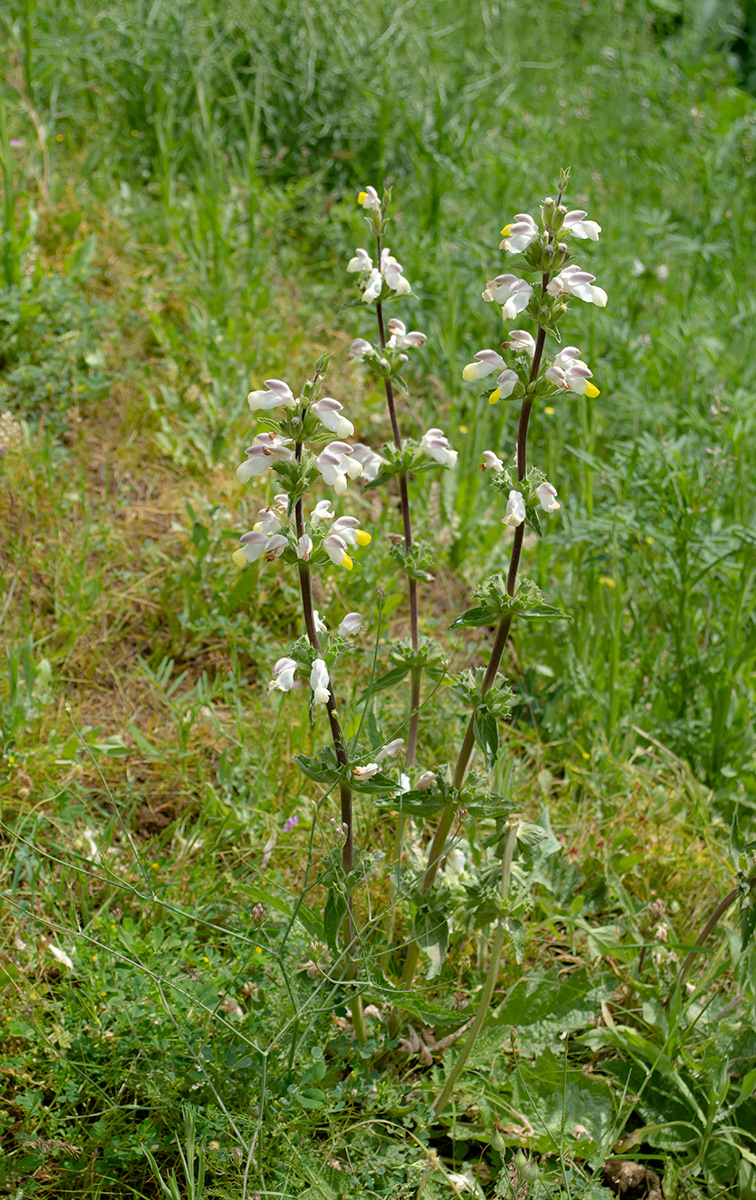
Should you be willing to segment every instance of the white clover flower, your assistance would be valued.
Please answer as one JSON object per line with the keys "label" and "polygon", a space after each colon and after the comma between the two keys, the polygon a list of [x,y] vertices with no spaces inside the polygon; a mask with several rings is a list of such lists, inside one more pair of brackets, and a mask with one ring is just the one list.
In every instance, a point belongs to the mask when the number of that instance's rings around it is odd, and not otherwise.
{"label": "white clover flower", "polygon": [[288,543],[287,538],[281,534],[268,534],[256,529],[241,536],[239,549],[231,556],[236,566],[244,566],[246,562],[254,562],[264,556],[270,560],[281,556]]}
{"label": "white clover flower", "polygon": [[496,372],[502,372],[506,366],[505,361],[499,353],[490,349],[484,349],[474,354],[474,361],[466,365],[462,374],[463,380],[470,382],[484,378]]}
{"label": "white clover flower", "polygon": [[337,566],[340,566],[347,570],[353,569],[353,562],[347,552],[347,544],[343,538],[338,535],[330,534],[323,541],[322,545],[332,563]]}
{"label": "white clover flower", "polygon": [[335,441],[328,444],[316,460],[316,464],[326,484],[333,487],[336,494],[340,495],[347,491],[348,478],[357,479],[362,473],[362,466],[359,460],[352,460],[353,448],[343,441]]}
{"label": "white clover flower", "polygon": [[327,499],[317,502],[311,514],[310,520],[312,524],[317,524],[322,521],[331,520],[335,517],[335,513],[331,509],[331,501]]}
{"label": "white clover flower", "polygon": [[353,767],[353,776],[359,780],[365,780],[369,779],[380,772],[381,768],[378,762],[374,762],[359,766]]}
{"label": "white clover flower", "polygon": [[532,358],[534,357],[536,345],[535,340],[529,332],[517,329],[509,331],[508,335],[510,348],[520,353],[526,353]]}
{"label": "white clover flower", "polygon": [[504,240],[500,243],[500,247],[510,252],[518,253],[523,251],[539,236],[539,229],[534,219],[528,214],[516,214],[514,222],[506,225],[501,231]]}
{"label": "white clover flower", "polygon": [[329,690],[330,678],[326,664],[323,659],[317,658],[313,661],[310,677],[310,683],[313,693],[313,705],[326,705],[329,699]]}
{"label": "white clover flower", "polygon": [[265,390],[251,391],[248,395],[248,403],[252,412],[273,409],[282,405],[287,408],[295,408],[298,402],[288,385],[284,381],[276,379],[265,380]]}
{"label": "white clover flower", "polygon": [[372,540],[371,535],[361,528],[358,518],[347,516],[342,516],[335,520],[331,527],[331,533],[338,535],[349,545],[367,546]]}
{"label": "white clover flower", "polygon": [[321,619],[317,609],[313,609],[313,617],[315,628],[317,633],[323,633],[327,632],[327,624]]}
{"label": "white clover flower", "polygon": [[494,302],[502,304],[502,312],[505,319],[515,319],[527,306],[533,293],[533,287],[524,280],[510,274],[502,274],[489,281],[482,295],[483,299],[488,302]]}
{"label": "white clover flower", "polygon": [[343,405],[332,397],[325,397],[311,405],[311,409],[325,428],[334,433],[340,438],[351,437],[354,433],[354,427],[351,421],[342,415]]}
{"label": "white clover flower", "polygon": [[572,210],[567,212],[562,222],[561,231],[569,232],[578,238],[598,241],[601,227],[597,222],[590,220],[585,220],[587,213],[583,210]]}
{"label": "white clover flower", "polygon": [[582,270],[576,265],[571,265],[566,267],[551,280],[547,287],[547,292],[552,296],[572,294],[577,298],[589,303],[594,303],[599,307],[605,307],[608,298],[606,292],[601,288],[594,285],[595,276]]}
{"label": "white clover flower", "polygon": [[556,498],[558,494],[556,490],[551,483],[545,481],[537,487],[535,492],[540,502],[542,509],[547,513],[559,510],[561,506]]}
{"label": "white clover flower", "polygon": [[341,636],[348,637],[355,636],[361,632],[363,628],[363,619],[360,613],[356,612],[349,612],[343,618],[338,628],[338,632]]}
{"label": "white clover flower", "polygon": [[483,452],[483,461],[479,466],[483,471],[492,470],[498,473],[504,470],[504,462],[491,450]]}
{"label": "white clover flower", "polygon": [[502,523],[510,527],[516,527],[522,524],[526,518],[526,510],[523,496],[518,490],[510,490],[505,516]]}
{"label": "white clover flower", "polygon": [[275,664],[273,668],[273,679],[270,680],[268,685],[269,691],[276,690],[283,692],[291,690],[295,685],[294,675],[297,668],[296,662],[292,659],[288,657],[281,657]]}
{"label": "white clover flower", "polygon": [[427,455],[445,467],[454,468],[459,454],[451,448],[448,440],[440,429],[433,428],[424,433],[418,448]]}
{"label": "white clover flower", "polygon": [[295,458],[294,453],[290,448],[291,440],[275,433],[267,431],[256,436],[251,446],[246,449],[247,460],[237,468],[236,474],[241,483],[245,483],[251,478],[261,474],[276,462],[293,462]]}
{"label": "white clover flower", "polygon": [[378,353],[370,342],[363,338],[357,338],[352,341],[346,358],[357,361],[361,361],[368,356],[374,357],[378,357]]}
{"label": "white clover flower", "polygon": [[386,759],[395,759],[399,757],[403,750],[405,745],[405,739],[400,736],[384,745],[375,758],[380,762]]}
{"label": "white clover flower", "polygon": [[373,264],[370,255],[362,248],[357,248],[354,256],[349,262],[346,269],[349,273],[362,272],[371,272],[373,269]]}
{"label": "white clover flower", "polygon": [[568,390],[594,398],[600,394],[599,389],[591,383],[592,373],[586,364],[579,359],[580,350],[572,346],[567,346],[556,357],[552,366],[543,373],[545,378],[563,390]]}
{"label": "white clover flower", "polygon": [[427,339],[424,333],[417,331],[407,331],[405,324],[397,318],[393,318],[387,323],[390,336],[387,344],[389,348],[403,349],[408,347],[413,348],[421,348]]}
{"label": "white clover flower", "polygon": [[380,209],[380,200],[376,191],[373,187],[368,185],[365,190],[358,193],[358,204],[367,209]]}
{"label": "white clover flower", "polygon": [[309,562],[313,547],[313,542],[311,536],[304,534],[298,539],[297,546],[297,558],[305,562]]}
{"label": "white clover flower", "polygon": [[362,477],[367,482],[372,482],[378,475],[383,461],[380,456],[369,447],[362,443],[356,443],[352,446],[353,456],[362,466]]}

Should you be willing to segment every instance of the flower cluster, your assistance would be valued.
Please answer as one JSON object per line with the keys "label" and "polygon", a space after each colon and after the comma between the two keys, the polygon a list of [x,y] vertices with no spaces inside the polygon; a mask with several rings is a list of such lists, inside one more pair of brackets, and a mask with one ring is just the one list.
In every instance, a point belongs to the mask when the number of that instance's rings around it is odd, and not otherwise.
{"label": "flower cluster", "polygon": [[[490,405],[509,398],[532,402],[538,397],[549,397],[565,391],[595,398],[600,391],[592,382],[592,371],[581,358],[579,348],[570,345],[559,351],[550,362],[543,355],[546,331],[554,333],[571,297],[603,308],[607,301],[606,292],[595,283],[595,276],[571,262],[566,237],[597,241],[602,228],[581,209],[570,210],[548,198],[541,207],[541,225],[529,214],[519,213],[502,231],[501,248],[512,254],[521,255],[521,269],[540,273],[540,289],[515,274],[503,273],[488,281],[482,299],[500,304],[505,321],[522,314],[535,320],[539,327],[539,342],[526,329],[511,329],[501,351],[489,348],[478,351],[463,370],[463,381],[474,382],[495,376],[496,387],[487,394]],[[481,470],[493,472],[498,489],[508,491],[504,525],[516,528],[526,521],[528,510],[540,507],[546,514],[560,509],[555,487],[539,473],[537,481],[512,481],[499,456],[492,450],[484,452]]]}
{"label": "flower cluster", "polygon": [[378,264],[374,265],[372,258],[363,248],[357,248],[354,255],[347,265],[347,272],[359,274],[363,303],[371,303],[390,295],[405,295],[411,293],[411,285],[404,275],[404,268],[391,254],[387,246],[381,250]]}

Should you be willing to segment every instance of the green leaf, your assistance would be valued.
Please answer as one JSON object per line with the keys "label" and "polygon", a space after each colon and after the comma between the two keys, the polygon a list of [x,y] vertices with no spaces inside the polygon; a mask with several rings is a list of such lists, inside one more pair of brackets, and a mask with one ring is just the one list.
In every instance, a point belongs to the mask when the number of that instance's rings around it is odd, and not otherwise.
{"label": "green leaf", "polygon": [[424,904],[417,911],[413,926],[413,936],[419,946],[429,957],[430,965],[424,977],[429,980],[435,978],[440,974],[448,946],[448,922],[446,913],[443,909],[434,908],[429,904]]}
{"label": "green leaf", "polygon": [[600,1013],[602,1001],[608,1000],[614,989],[614,977],[604,976],[593,982],[586,970],[580,970],[560,980],[558,970],[554,968],[546,973],[524,977],[517,982],[495,1014],[492,1024],[503,1031],[510,1027],[516,1031],[518,1053],[528,1057],[547,1048],[558,1049],[562,1044],[562,1035],[580,1030],[591,1024]]}
{"label": "green leaf", "polygon": [[492,770],[497,762],[499,743],[498,723],[494,715],[487,712],[477,711],[474,716],[473,730],[475,742],[483,752],[487,769]]}
{"label": "green leaf", "polygon": [[97,238],[95,234],[92,234],[84,240],[66,260],[64,268],[67,274],[74,277],[86,271],[94,259]]}
{"label": "green leaf", "polygon": [[347,905],[345,895],[340,891],[330,887],[328,893],[323,915],[324,933],[327,945],[332,952],[337,952],[340,929],[347,912]]}

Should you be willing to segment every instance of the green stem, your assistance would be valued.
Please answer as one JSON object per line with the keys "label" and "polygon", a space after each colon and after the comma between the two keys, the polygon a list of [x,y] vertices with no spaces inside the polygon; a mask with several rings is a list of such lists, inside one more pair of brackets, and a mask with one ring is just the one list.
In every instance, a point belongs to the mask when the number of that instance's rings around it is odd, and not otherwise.
{"label": "green stem", "polygon": [[[473,1021],[464,1045],[450,1072],[442,1089],[433,1105],[434,1110],[437,1116],[444,1110],[468,1061],[486,1018],[498,978],[499,967],[508,932],[506,918],[502,916],[498,922],[491,952],[489,967]],[[519,817],[510,817],[508,834],[502,863],[501,900],[506,902],[511,882],[511,868],[516,842]]]}

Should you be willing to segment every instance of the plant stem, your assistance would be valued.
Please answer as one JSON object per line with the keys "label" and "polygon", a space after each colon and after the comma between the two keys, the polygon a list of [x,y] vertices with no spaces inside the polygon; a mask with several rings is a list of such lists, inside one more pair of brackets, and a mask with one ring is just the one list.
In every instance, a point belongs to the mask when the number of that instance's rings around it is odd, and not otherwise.
{"label": "plant stem", "polygon": [[[410,714],[404,767],[408,769],[414,765],[417,747],[421,673],[419,667],[413,667],[411,674]],[[398,475],[405,553],[411,549],[413,541],[406,471]],[[419,647],[419,618],[417,588],[417,581],[408,574],[408,590],[410,621],[410,636],[413,651],[416,655]],[[386,399],[394,444],[399,452],[402,448],[402,439],[397,417],[392,381],[388,378],[384,379]],[[386,350],[386,339],[382,305],[379,300],[376,304],[376,311],[381,349]],[[379,264],[382,251],[381,233],[376,232],[377,254]]]}
{"label": "plant stem", "polygon": [[[473,1022],[464,1045],[449,1074],[442,1090],[433,1105],[437,1117],[443,1111],[470,1056],[484,1023],[497,981],[500,962],[507,936],[507,922],[505,917],[501,916],[498,921],[491,952],[491,957],[488,970]],[[505,901],[509,891],[511,879],[511,869],[519,823],[519,817],[510,817],[508,834],[502,863],[501,900]]]}
{"label": "plant stem", "polygon": [[[675,990],[682,985],[690,972],[700,949],[704,947],[710,935],[716,927],[722,917],[732,905],[741,893],[742,887],[738,885],[719,901],[710,914],[693,947],[686,956],[672,990],[666,1000],[665,1007],[669,1006]],[[746,886],[751,890],[756,884],[756,870],[752,870],[745,880]]]}
{"label": "plant stem", "polygon": [[[421,892],[425,896],[435,881],[447,838],[459,807],[459,801],[446,806],[442,813],[431,844],[426,868],[421,884]],[[500,619],[480,693],[484,695],[494,683],[509,634],[512,618],[510,612]],[[517,441],[517,477],[520,483],[527,473],[527,435],[534,398],[533,394],[525,394],[520,412]],[[460,793],[474,747],[474,714],[471,714],[454,771],[453,786]],[[507,594],[514,597],[524,537],[524,523],[515,528],[507,579]],[[545,342],[545,329],[539,325],[529,380],[531,384],[538,378]],[[412,982],[419,958],[419,946],[413,942],[408,951],[402,977],[403,984],[408,987]],[[544,274],[542,278],[542,295],[546,294],[550,275]]]}
{"label": "plant stem", "polygon": [[[342,851],[342,867],[347,878],[353,869],[354,847],[352,790],[343,776],[339,784],[342,829],[346,834]],[[312,577],[309,563],[299,559],[300,590],[306,630],[309,642],[319,657],[321,649],[315,621],[312,591]],[[348,756],[345,739],[340,723],[332,684],[329,679],[328,699],[326,706],[337,763],[345,771],[348,767]],[[348,939],[347,953],[352,967],[355,936],[351,889],[347,883],[346,891]],[[350,1004],[356,1036],[362,1045],[365,1041],[365,1030],[360,997],[356,997]],[[303,502],[301,498],[295,503],[295,522],[298,541],[304,535]],[[298,462],[301,458],[302,442],[295,442],[295,455]]]}

